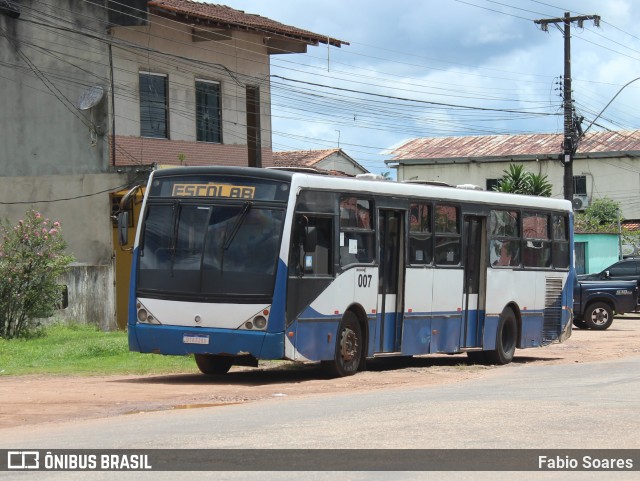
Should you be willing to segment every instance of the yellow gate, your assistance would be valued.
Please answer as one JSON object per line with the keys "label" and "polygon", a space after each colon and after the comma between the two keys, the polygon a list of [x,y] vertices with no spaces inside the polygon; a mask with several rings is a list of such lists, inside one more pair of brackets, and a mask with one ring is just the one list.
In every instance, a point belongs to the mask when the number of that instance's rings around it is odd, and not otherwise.
{"label": "yellow gate", "polygon": [[129,291],[132,257],[132,248],[135,236],[136,229],[140,214],[144,192],[145,188],[139,188],[133,196],[132,194],[131,201],[125,207],[129,214],[128,238],[129,242],[129,246],[120,246],[119,241],[118,228],[116,215],[119,210],[120,201],[130,191],[126,190],[120,191],[110,194],[111,200],[113,224],[113,237],[115,272],[116,316],[117,328],[123,330],[127,329],[128,315]]}

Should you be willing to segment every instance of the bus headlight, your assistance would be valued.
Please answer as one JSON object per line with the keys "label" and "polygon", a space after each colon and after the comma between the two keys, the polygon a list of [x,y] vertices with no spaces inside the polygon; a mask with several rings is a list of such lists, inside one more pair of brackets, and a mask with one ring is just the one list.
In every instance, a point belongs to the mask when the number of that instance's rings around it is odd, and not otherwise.
{"label": "bus headlight", "polygon": [[137,302],[137,319],[139,323],[156,324],[161,324],[161,322],[143,305],[139,302]]}
{"label": "bus headlight", "polygon": [[269,314],[269,308],[264,308],[247,319],[238,326],[238,329],[249,330],[257,330],[262,331],[266,330],[268,324]]}
{"label": "bus headlight", "polygon": [[264,329],[266,326],[267,322],[265,317],[261,316],[258,316],[254,318],[253,323],[256,329]]}

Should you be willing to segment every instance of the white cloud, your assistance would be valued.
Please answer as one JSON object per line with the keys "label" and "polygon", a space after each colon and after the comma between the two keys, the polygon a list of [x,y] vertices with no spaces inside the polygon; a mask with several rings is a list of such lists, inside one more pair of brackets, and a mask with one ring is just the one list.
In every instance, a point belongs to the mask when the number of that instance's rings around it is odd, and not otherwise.
{"label": "white cloud", "polygon": [[[552,26],[544,33],[533,23],[533,19],[562,17],[567,10],[574,15],[599,14],[603,20],[599,29],[587,21],[583,30],[572,24],[572,73],[576,106],[585,117],[595,116],[627,81],[640,76],[640,40],[635,19],[640,18],[640,2],[629,0],[572,0],[537,2],[530,0],[507,2],[516,8],[482,0],[469,0],[465,3],[449,0],[429,1],[333,0],[312,4],[293,1],[228,0],[225,4],[288,24],[346,40],[353,44],[329,51],[331,69],[328,73],[326,47],[310,47],[308,54],[287,55],[272,59],[274,73],[301,80],[378,94],[452,104],[513,110],[539,108],[551,112],[561,101],[556,83],[563,72],[563,34]],[[562,117],[531,118],[448,109],[436,110],[432,106],[393,101],[360,94],[357,101],[348,99],[356,94],[332,92],[342,97],[340,101],[329,101],[327,91],[310,85],[297,86],[321,96],[313,100],[300,98],[296,105],[301,109],[296,116],[306,121],[278,119],[279,100],[274,98],[274,148],[325,148],[336,143],[339,129],[341,146],[359,162],[386,170],[379,152],[411,136],[532,131],[553,133],[562,129]],[[640,103],[640,85],[640,81],[626,89],[606,111],[620,128],[640,128],[640,119],[635,115]],[[281,137],[280,132],[302,138]]]}

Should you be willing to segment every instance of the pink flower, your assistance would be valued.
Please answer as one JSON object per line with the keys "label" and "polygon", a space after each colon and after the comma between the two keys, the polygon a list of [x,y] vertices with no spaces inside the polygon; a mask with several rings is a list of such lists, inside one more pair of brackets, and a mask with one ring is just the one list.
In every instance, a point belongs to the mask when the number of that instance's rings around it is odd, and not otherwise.
{"label": "pink flower", "polygon": [[49,230],[49,234],[52,235],[56,234],[57,233],[57,229],[53,228]]}
{"label": "pink flower", "polygon": [[38,212],[35,213],[35,218],[38,219],[39,219],[43,216]]}
{"label": "pink flower", "polygon": [[57,228],[58,227],[60,227],[60,223],[57,221],[55,222],[54,222],[53,226]]}

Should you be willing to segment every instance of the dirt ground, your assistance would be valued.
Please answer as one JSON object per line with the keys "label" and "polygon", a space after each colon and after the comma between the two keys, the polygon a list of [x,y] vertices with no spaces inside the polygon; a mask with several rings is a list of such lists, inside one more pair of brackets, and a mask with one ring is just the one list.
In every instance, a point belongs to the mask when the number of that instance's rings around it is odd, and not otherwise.
{"label": "dirt ground", "polygon": [[[197,374],[150,375],[140,376],[12,376],[0,377],[0,429],[49,422],[63,422],[76,419],[106,417],[149,411],[195,408],[244,403],[281,396],[304,396],[343,392],[366,391],[389,388],[408,388],[456,382],[483,376],[488,370],[506,367],[472,365],[465,355],[434,355],[405,359],[378,359],[368,363],[368,370],[351,377],[328,380],[318,366],[287,363],[267,363],[258,369],[235,367],[225,376],[213,378]],[[515,364],[546,364],[581,363],[640,356],[640,315],[628,314],[616,318],[610,328],[604,331],[573,330],[573,335],[567,342],[541,348],[516,351]]]}

